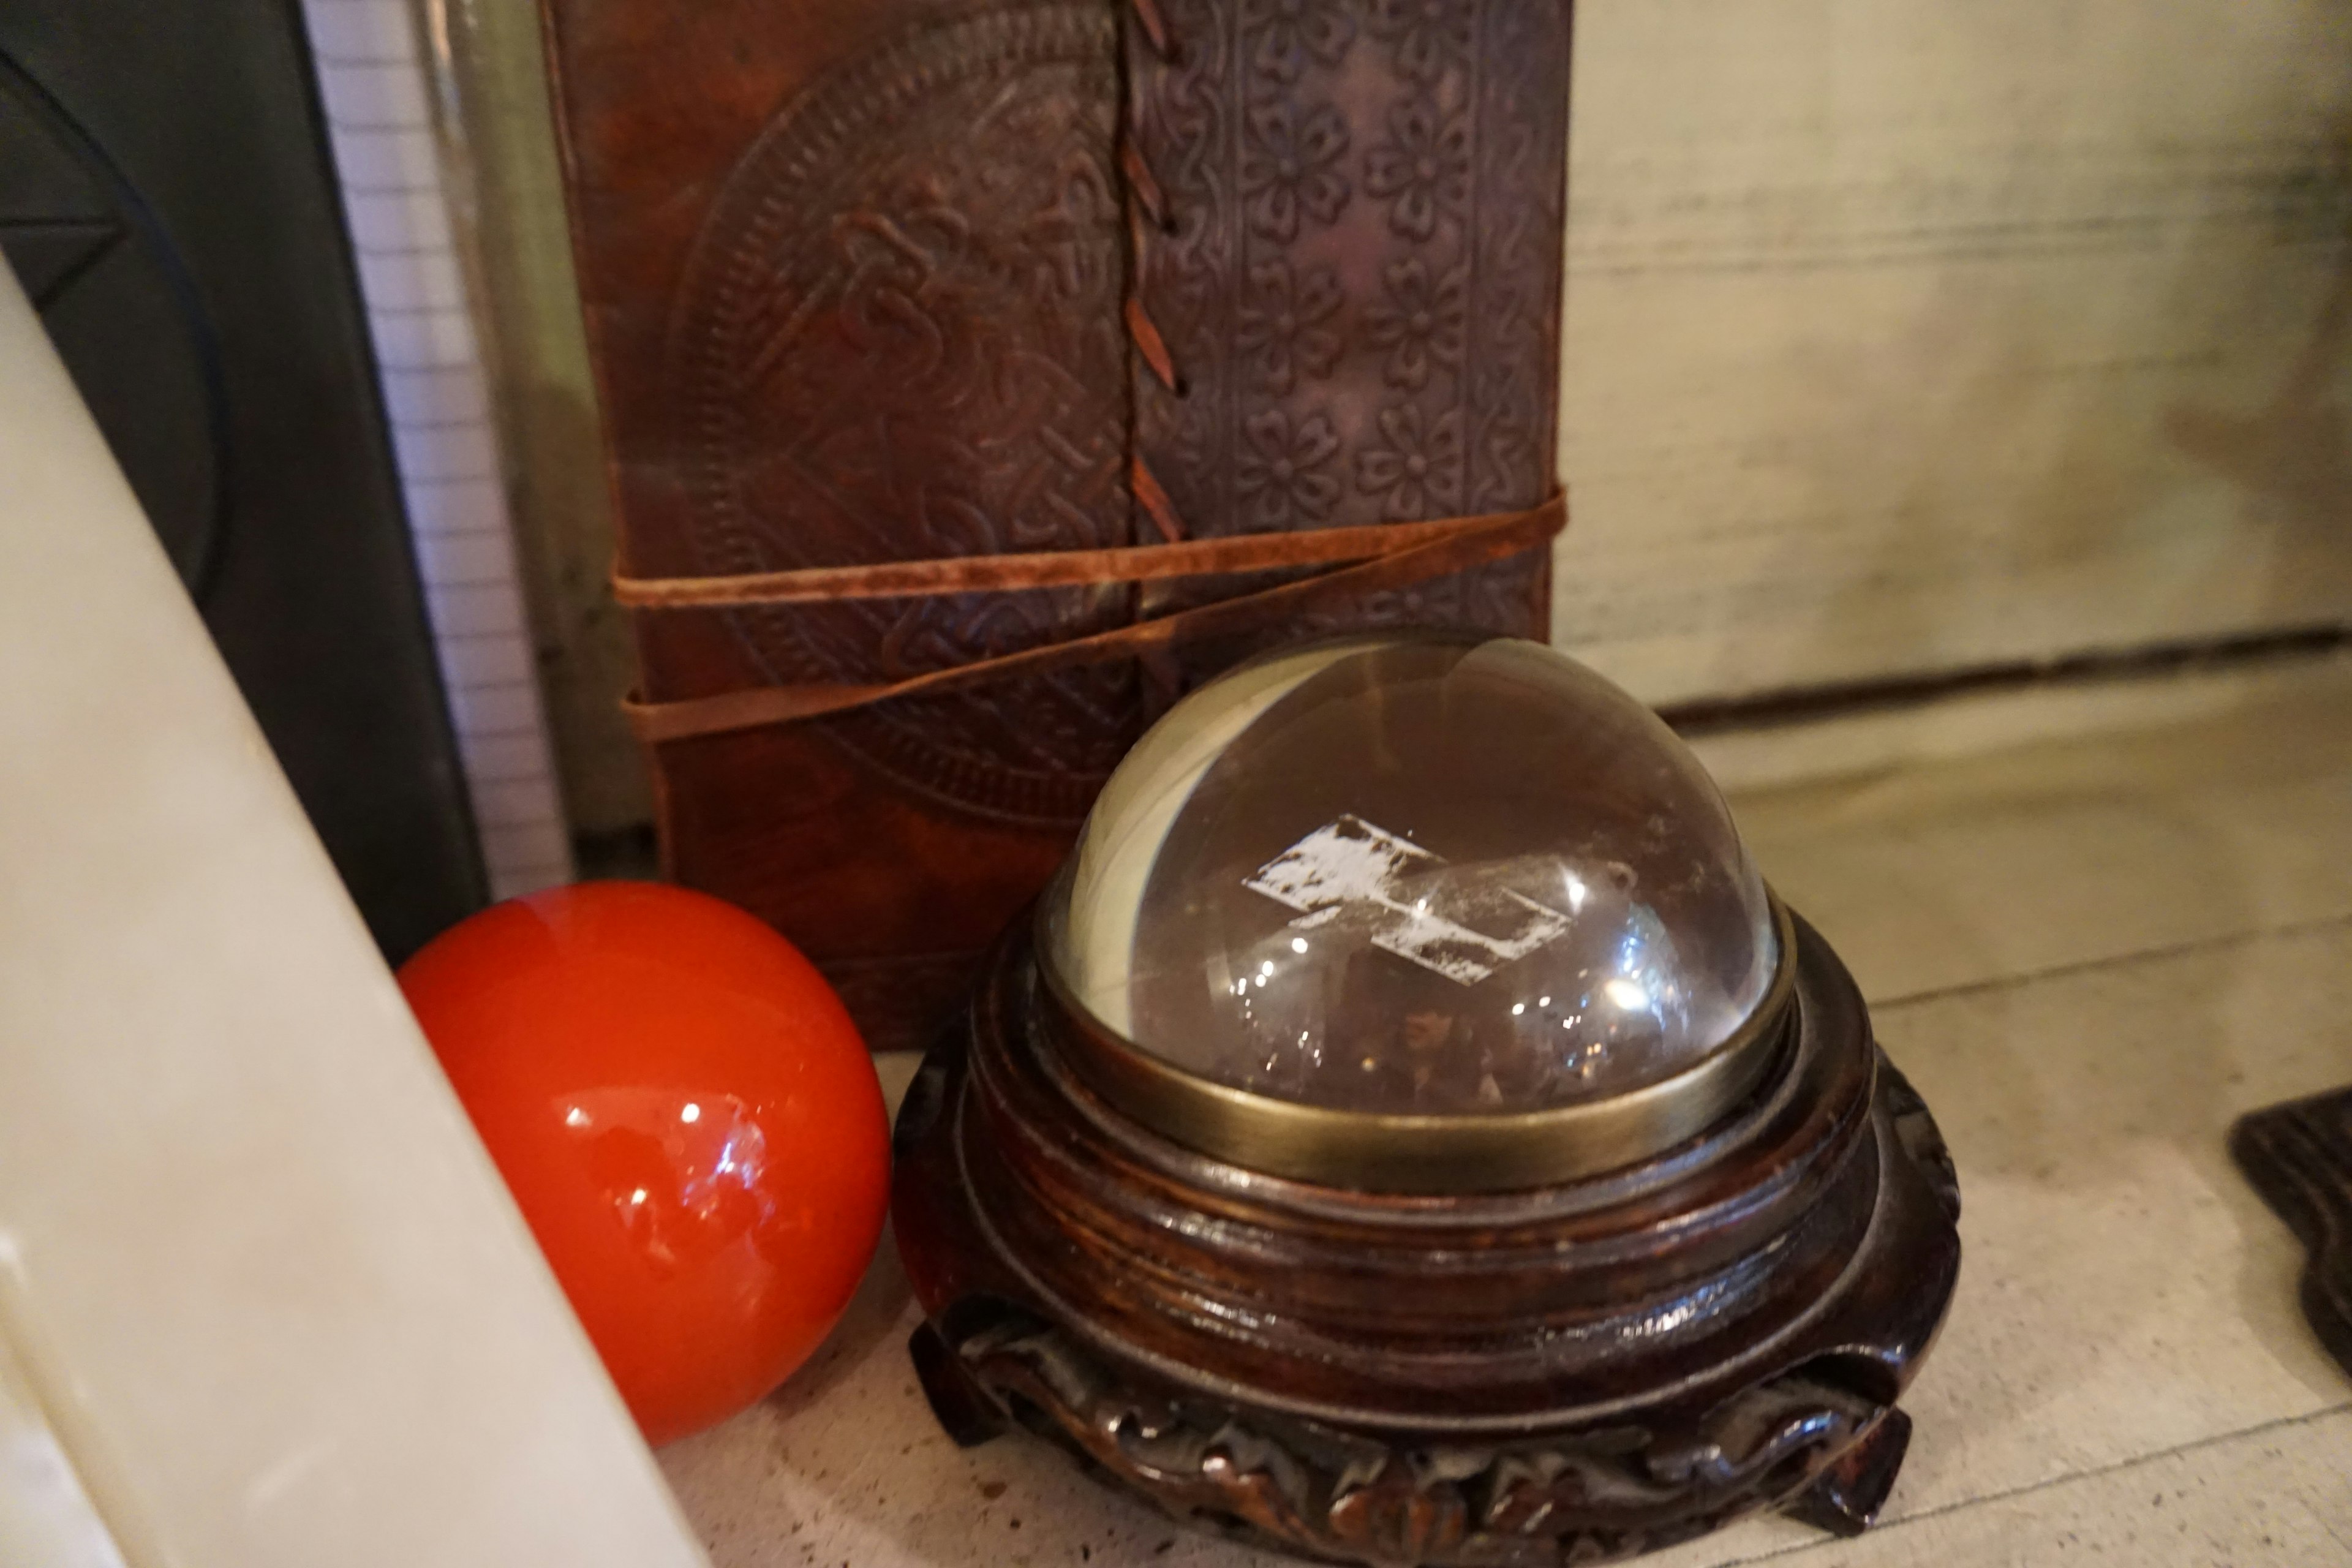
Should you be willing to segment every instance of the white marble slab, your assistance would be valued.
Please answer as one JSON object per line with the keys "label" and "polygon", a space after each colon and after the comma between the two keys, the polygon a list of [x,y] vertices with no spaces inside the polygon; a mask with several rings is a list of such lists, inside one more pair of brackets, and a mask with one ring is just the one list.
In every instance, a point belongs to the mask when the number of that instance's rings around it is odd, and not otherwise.
{"label": "white marble slab", "polygon": [[423,1037],[264,738],[13,275],[0,265],[0,1568],[100,1568],[110,1548],[137,1568],[697,1568],[701,1562],[641,1439]]}

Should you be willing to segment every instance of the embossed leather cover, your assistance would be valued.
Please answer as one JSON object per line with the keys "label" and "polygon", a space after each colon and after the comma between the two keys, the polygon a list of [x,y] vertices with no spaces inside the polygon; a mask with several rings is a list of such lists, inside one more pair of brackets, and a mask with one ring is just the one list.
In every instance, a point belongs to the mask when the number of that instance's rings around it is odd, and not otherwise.
{"label": "embossed leather cover", "polygon": [[[1164,210],[1136,229],[1137,295],[1167,343],[1173,386],[1139,359],[1133,365],[1137,449],[1193,533],[1290,530],[1498,511],[1534,505],[1554,488],[1570,10],[1558,0],[1160,0],[1168,48],[1131,26],[1125,37],[1131,134]],[[1411,621],[1543,637],[1549,611],[1549,553],[1540,552],[1323,612],[1317,630]],[[1150,609],[1230,588],[1211,583],[1163,590],[1146,600]]]}
{"label": "embossed leather cover", "polygon": [[[1566,79],[1563,0],[1163,0],[1167,56],[1122,0],[1004,6],[945,0],[545,0],[577,255],[629,574],[654,577],[1151,542],[1162,533],[1130,500],[1129,462],[1150,468],[1193,535],[1423,517],[1533,505],[1551,488]],[[653,756],[667,870],[770,919],[827,970],[877,1048],[919,1046],[958,1003],[983,949],[1051,875],[1103,779],[1150,716],[1185,685],[1265,641],[1370,622],[1433,621],[1544,636],[1548,571],[1540,553],[1338,608],[1148,670],[1122,662],[798,723],[664,743]],[[885,680],[1105,629],[1172,604],[1246,587],[1231,577],[1174,589],[1131,585],[636,616],[644,697],[664,702],[778,682]],[[1162,330],[1182,379],[1170,387],[1133,349],[1129,294]],[[1134,210],[1138,176],[1167,203],[1166,221]]]}

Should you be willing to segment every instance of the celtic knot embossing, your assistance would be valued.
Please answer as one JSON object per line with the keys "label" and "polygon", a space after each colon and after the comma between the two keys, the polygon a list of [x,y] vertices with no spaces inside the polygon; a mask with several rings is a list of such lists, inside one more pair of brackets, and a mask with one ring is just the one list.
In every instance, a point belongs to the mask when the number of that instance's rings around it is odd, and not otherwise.
{"label": "celtic knot embossing", "polygon": [[[670,337],[673,379],[693,461],[688,481],[693,542],[709,574],[971,553],[1104,547],[1129,542],[1124,343],[1116,324],[1125,273],[1118,240],[1123,201],[1109,164],[1116,88],[1114,21],[1097,6],[1069,3],[899,34],[810,87],[782,108],[729,175],[690,258]],[[1081,814],[1139,721],[1132,669],[1108,666],[1002,684],[976,695],[894,702],[827,722],[835,738],[905,784],[977,813],[1065,822]],[[1129,591],[1110,587],[735,611],[728,624],[767,680],[889,680],[1107,628],[1133,615]]]}

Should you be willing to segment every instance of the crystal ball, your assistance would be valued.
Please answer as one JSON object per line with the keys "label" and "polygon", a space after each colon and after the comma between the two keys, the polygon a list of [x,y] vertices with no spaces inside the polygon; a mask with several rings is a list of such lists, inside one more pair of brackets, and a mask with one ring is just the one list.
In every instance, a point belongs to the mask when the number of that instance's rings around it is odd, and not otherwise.
{"label": "crystal ball", "polygon": [[1184,1073],[1251,1094],[1330,1109],[1433,1116],[1528,1112],[1622,1095],[1691,1069],[1733,1039],[1768,995],[1780,957],[1772,906],[1719,793],[1687,747],[1643,705],[1566,654],[1526,640],[1421,633],[1329,642],[1261,658],[1179,701],[1146,735],[1108,782],[1043,910],[1044,958],[1065,994],[1103,1029]]}
{"label": "crystal ball", "polygon": [[665,886],[606,881],[549,889],[485,910],[435,939],[397,976],[406,999],[588,1334],[648,1441],[663,1443],[714,1424],[761,1397],[811,1356],[843,1313],[876,1248],[887,1203],[889,1163],[883,1099],[870,1057],[833,989],[796,948],[749,914],[703,894]]}

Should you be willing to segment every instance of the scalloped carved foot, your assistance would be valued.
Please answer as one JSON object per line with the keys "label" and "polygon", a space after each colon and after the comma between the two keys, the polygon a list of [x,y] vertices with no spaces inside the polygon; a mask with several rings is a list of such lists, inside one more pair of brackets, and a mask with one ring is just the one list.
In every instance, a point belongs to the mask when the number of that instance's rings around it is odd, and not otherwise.
{"label": "scalloped carved foot", "polygon": [[929,1321],[916,1328],[908,1342],[908,1352],[926,1398],[945,1433],[961,1447],[976,1447],[1002,1435],[1006,1427],[1001,1412],[974,1384],[961,1358],[950,1350],[934,1327]]}
{"label": "scalloped carved foot", "polygon": [[1890,1491],[1906,1453],[1911,1433],[1911,1422],[1901,1410],[1889,1408],[1864,1437],[1819,1475],[1812,1485],[1783,1510],[1789,1517],[1841,1537],[1858,1536],[1873,1523]]}

